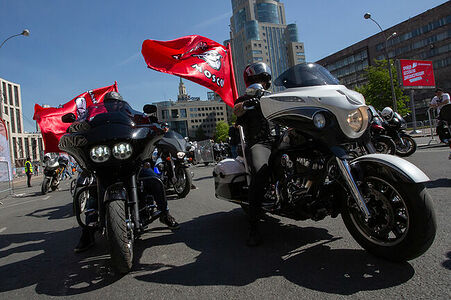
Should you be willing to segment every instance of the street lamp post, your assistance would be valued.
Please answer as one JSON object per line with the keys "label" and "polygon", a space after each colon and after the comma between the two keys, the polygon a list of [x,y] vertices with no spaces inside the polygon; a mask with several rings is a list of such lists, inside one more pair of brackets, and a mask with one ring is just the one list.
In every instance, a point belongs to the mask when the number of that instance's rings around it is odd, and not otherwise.
{"label": "street lamp post", "polygon": [[27,29],[25,29],[21,32],[23,33],[16,34],[11,36],[6,39],[0,44],[0,48],[10,39],[14,37],[23,35],[24,36],[28,36],[30,35],[30,31]]}
{"label": "street lamp post", "polygon": [[364,16],[365,19],[369,19],[373,21],[379,28],[383,35],[385,43],[384,52],[387,62],[388,71],[389,71],[391,89],[392,93],[393,108],[397,113],[397,103],[396,96],[393,83],[393,79],[390,61],[387,48],[388,46],[388,40],[395,36],[396,36],[396,32],[392,33],[389,37],[387,37],[384,31],[377,21],[376,21],[372,18],[370,13],[365,13]]}

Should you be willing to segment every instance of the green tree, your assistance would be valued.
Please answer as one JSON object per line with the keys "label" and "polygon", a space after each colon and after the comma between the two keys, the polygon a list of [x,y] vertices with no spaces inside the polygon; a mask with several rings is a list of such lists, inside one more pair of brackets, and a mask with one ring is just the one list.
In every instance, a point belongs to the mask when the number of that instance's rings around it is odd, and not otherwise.
{"label": "green tree", "polygon": [[236,115],[232,113],[231,116],[228,121],[229,125],[231,125],[236,122],[237,118],[237,117]]}
{"label": "green tree", "polygon": [[[387,67],[387,60],[376,60],[374,65],[369,67],[365,70],[368,81],[365,85],[356,88],[356,90],[365,96],[366,104],[374,106],[376,109],[380,110],[388,106],[393,108],[392,96],[389,73]],[[402,90],[398,84],[397,69],[392,65],[393,83],[397,101],[398,111],[401,115],[405,115],[410,111],[408,107],[409,98],[403,94]]]}
{"label": "green tree", "polygon": [[205,133],[201,127],[200,127],[196,130],[195,134],[196,140],[201,141],[201,140],[205,140],[207,138],[205,134]]}
{"label": "green tree", "polygon": [[229,127],[227,123],[225,121],[221,121],[216,124],[215,137],[215,141],[218,142],[224,142],[227,140],[228,136],[228,131]]}

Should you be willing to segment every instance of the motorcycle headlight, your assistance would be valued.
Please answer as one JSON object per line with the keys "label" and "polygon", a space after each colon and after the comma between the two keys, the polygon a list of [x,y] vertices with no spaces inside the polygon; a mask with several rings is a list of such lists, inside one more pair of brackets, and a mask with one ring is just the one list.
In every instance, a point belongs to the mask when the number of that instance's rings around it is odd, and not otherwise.
{"label": "motorcycle headlight", "polygon": [[110,157],[111,156],[111,152],[109,148],[106,146],[102,146],[96,146],[91,149],[90,154],[91,159],[95,162],[99,163],[107,161]]}
{"label": "motorcycle headlight", "polygon": [[317,127],[319,129],[324,128],[326,124],[326,119],[323,113],[318,112],[320,113],[316,113],[313,117],[313,121],[316,128]]}
{"label": "motorcycle headlight", "polygon": [[185,152],[178,152],[177,155],[178,160],[179,159],[183,159],[185,155]]}
{"label": "motorcycle headlight", "polygon": [[358,132],[362,129],[363,123],[363,116],[360,110],[358,109],[349,113],[346,120],[347,120],[348,125],[350,126],[353,131]]}
{"label": "motorcycle headlight", "polygon": [[120,160],[128,159],[132,154],[132,147],[130,144],[126,143],[119,143],[115,145],[114,145],[112,150],[113,154],[113,156],[117,159],[122,159]]}

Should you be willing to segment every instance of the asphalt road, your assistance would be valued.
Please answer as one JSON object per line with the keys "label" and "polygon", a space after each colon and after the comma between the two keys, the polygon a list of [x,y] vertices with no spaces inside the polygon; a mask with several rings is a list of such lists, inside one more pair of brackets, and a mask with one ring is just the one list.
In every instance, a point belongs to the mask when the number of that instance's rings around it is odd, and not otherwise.
{"label": "asphalt road", "polygon": [[178,231],[172,232],[157,221],[150,226],[150,230],[135,244],[135,263],[131,273],[122,277],[115,275],[111,267],[104,238],[98,235],[96,248],[81,254],[72,252],[79,239],[80,231],[73,216],[67,180],[60,190],[43,196],[38,192],[40,182],[36,181],[32,188],[17,188],[19,197],[4,199],[0,209],[0,299],[34,299],[55,296],[68,296],[72,298],[205,299],[334,299],[346,297],[372,299],[450,299],[451,240],[450,236],[451,162],[448,158],[449,148],[420,149],[408,160],[416,164],[430,176],[431,181],[428,185],[434,202],[438,226],[437,236],[433,245],[423,256],[407,263],[395,264],[375,257],[362,250],[346,230],[340,217],[321,221],[296,222],[282,218],[263,223],[264,243],[261,247],[249,248],[245,246],[247,226],[245,216],[238,206],[214,198],[212,167],[194,167],[196,189],[191,191],[186,199],[170,198],[169,205],[172,213],[182,225]]}

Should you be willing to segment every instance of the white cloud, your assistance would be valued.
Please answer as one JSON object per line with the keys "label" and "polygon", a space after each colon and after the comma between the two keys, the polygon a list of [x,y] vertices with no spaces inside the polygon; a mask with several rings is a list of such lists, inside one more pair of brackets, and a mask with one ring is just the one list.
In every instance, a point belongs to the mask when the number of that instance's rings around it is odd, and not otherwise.
{"label": "white cloud", "polygon": [[137,59],[141,54],[142,53],[136,53],[127,58],[116,64],[116,67],[123,66]]}
{"label": "white cloud", "polygon": [[222,14],[211,18],[199,23],[194,25],[192,28],[193,29],[199,29],[216,23],[224,19],[232,17],[230,12],[227,12]]}

